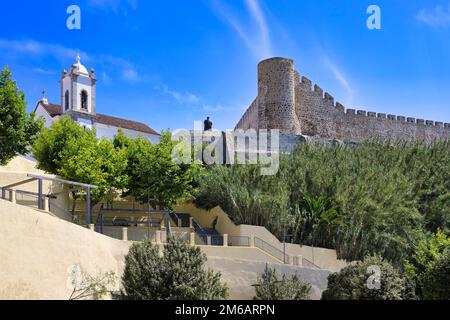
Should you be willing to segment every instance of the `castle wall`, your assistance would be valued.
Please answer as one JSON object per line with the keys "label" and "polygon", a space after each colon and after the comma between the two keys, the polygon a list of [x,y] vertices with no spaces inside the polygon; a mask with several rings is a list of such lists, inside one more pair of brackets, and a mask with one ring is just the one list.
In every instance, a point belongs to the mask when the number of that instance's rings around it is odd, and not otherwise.
{"label": "castle wall", "polygon": [[437,139],[450,138],[450,125],[434,121],[374,112],[364,110],[346,109],[340,102],[335,103],[334,99],[329,93],[325,92],[316,84],[313,88],[310,79],[302,77],[301,81],[297,82],[296,99],[296,112],[301,124],[302,134],[310,136],[319,136],[325,138],[345,140],[360,140],[366,137],[373,136],[387,138],[413,140],[422,140],[429,142]]}
{"label": "castle wall", "polygon": [[247,130],[253,128],[257,128],[259,127],[258,116],[258,101],[256,98],[251,105],[246,111],[238,123],[235,129],[240,129]]}
{"label": "castle wall", "polygon": [[347,109],[340,103],[335,103],[333,96],[323,90],[317,85],[312,86],[311,80],[301,76],[295,71],[293,60],[281,58],[273,58],[261,62],[258,67],[258,96],[239,122],[235,129],[280,129],[283,134],[314,136],[331,139],[350,140],[361,140],[369,136],[376,136],[385,138],[432,141],[436,139],[445,139],[450,138],[450,124],[434,121],[394,115],[388,115],[371,111]]}

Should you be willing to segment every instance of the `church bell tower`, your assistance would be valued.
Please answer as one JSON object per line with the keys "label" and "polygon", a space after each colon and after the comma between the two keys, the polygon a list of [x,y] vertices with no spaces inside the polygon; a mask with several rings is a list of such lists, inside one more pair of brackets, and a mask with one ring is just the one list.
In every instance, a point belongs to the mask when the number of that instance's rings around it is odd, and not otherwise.
{"label": "church bell tower", "polygon": [[81,64],[81,59],[79,53],[76,58],[76,62],[72,65],[70,71],[64,70],[62,76],[60,83],[61,89],[61,111],[62,115],[67,115],[71,116],[73,120],[78,122],[87,127],[91,128],[95,125],[96,111],[96,81],[94,69],[91,69],[89,73],[85,66]]}

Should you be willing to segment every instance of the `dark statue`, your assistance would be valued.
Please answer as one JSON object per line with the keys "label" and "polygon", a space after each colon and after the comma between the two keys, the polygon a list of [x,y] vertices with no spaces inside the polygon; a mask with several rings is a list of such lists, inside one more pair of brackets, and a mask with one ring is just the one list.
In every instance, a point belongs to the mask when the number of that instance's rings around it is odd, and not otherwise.
{"label": "dark statue", "polygon": [[204,131],[211,131],[212,129],[213,124],[211,120],[210,121],[210,117],[206,117],[208,118],[204,121]]}

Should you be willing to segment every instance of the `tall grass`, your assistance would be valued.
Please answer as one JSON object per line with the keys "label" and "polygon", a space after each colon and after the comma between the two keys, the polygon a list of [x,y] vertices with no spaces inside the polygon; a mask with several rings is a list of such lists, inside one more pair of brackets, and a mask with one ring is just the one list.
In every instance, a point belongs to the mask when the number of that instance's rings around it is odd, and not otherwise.
{"label": "tall grass", "polygon": [[236,223],[265,226],[281,239],[283,227],[287,224],[295,242],[337,249],[339,256],[348,260],[361,259],[368,253],[378,253],[395,263],[400,263],[411,251],[415,243],[438,229],[450,233],[450,141],[438,142],[431,144],[370,140],[358,145],[332,145],[301,143],[292,155],[282,157],[278,174],[274,176],[261,176],[258,166],[253,165],[228,167],[216,166],[208,168],[206,175],[200,179],[195,201],[198,206],[208,208],[220,205]]}

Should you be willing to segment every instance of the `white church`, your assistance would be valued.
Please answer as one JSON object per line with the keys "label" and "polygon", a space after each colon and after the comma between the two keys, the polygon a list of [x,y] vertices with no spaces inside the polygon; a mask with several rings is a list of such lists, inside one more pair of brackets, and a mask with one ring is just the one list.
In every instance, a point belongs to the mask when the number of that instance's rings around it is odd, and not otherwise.
{"label": "white church", "polygon": [[112,138],[117,134],[119,127],[127,136],[136,137],[140,135],[149,139],[155,143],[159,141],[160,134],[145,124],[140,122],[114,117],[109,115],[101,114],[96,112],[96,79],[94,69],[87,71],[86,67],[81,64],[80,57],[78,54],[76,61],[72,66],[70,72],[63,71],[60,83],[61,91],[61,105],[49,103],[43,91],[43,97],[38,103],[35,110],[36,118],[44,118],[46,127],[52,126],[50,125],[62,116],[69,116],[75,121],[87,128],[96,129],[97,137],[103,137]]}

